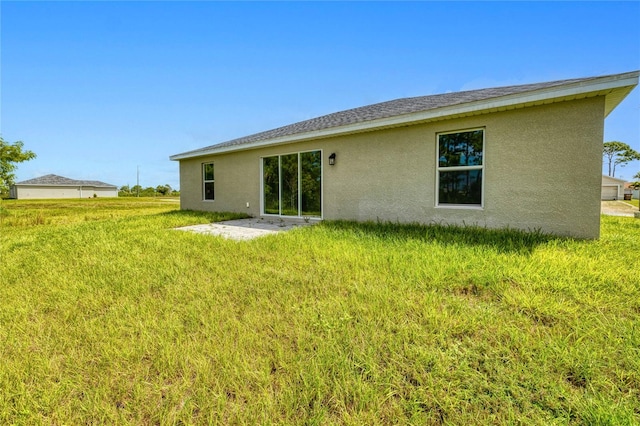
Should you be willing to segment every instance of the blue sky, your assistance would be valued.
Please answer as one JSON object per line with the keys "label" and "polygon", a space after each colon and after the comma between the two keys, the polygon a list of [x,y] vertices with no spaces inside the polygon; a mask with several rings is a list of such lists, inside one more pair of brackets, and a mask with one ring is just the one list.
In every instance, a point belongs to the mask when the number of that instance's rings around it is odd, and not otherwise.
{"label": "blue sky", "polygon": [[[138,165],[142,187],[166,184],[179,188],[178,164],[169,160],[168,156],[340,110],[398,98],[496,86],[619,73],[640,69],[640,2],[279,2],[1,2],[0,6],[1,40],[1,135],[9,142],[20,140],[39,157],[18,166],[17,181],[52,173],[72,178],[100,180],[117,185],[135,185]],[[620,140],[640,151],[640,89],[636,89],[605,121],[605,140]],[[618,170],[617,177],[629,178],[640,170],[640,161]]]}

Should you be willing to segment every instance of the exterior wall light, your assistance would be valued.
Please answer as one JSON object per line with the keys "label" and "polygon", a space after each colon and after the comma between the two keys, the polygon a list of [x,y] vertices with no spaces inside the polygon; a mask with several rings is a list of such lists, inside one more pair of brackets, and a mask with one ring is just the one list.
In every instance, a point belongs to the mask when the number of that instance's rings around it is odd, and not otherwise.
{"label": "exterior wall light", "polygon": [[335,166],[336,155],[337,154],[333,153],[328,157],[329,161],[329,165],[333,166],[334,164]]}

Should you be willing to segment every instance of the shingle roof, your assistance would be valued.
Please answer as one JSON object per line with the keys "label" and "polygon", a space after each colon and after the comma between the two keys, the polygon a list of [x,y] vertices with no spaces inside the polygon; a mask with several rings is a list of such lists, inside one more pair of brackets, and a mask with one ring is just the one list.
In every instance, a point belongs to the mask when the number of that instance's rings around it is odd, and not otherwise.
{"label": "shingle roof", "polygon": [[209,151],[227,147],[240,147],[244,145],[321,130],[334,128],[388,118],[423,112],[481,101],[485,101],[562,86],[572,85],[577,86],[608,77],[619,78],[638,78],[638,71],[623,74],[562,80],[548,82],[500,87],[432,95],[416,97],[403,98],[337,112],[258,133],[242,137],[173,156],[174,157],[190,157],[207,154]]}
{"label": "shingle roof", "polygon": [[76,186],[109,187],[117,188],[117,186],[99,181],[87,180],[75,180],[53,174],[49,174],[44,176],[19,182],[15,185],[32,185],[55,186]]}

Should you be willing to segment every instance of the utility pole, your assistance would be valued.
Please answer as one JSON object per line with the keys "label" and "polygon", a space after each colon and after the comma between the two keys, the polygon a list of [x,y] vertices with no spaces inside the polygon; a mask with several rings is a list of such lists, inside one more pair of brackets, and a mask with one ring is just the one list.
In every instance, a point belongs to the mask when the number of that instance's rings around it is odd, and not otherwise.
{"label": "utility pole", "polygon": [[140,188],[139,183],[139,166],[137,166],[137,183],[136,187],[137,191],[137,197],[139,197]]}

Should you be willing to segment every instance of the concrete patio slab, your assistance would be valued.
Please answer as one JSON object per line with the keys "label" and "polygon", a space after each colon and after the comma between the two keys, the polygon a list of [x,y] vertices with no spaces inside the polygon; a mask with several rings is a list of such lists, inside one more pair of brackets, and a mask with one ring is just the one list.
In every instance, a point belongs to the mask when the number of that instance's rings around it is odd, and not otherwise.
{"label": "concrete patio slab", "polygon": [[618,216],[630,217],[634,217],[634,212],[639,211],[636,207],[632,205],[622,201],[601,201],[601,213],[605,215]]}
{"label": "concrete patio slab", "polygon": [[192,232],[207,235],[221,236],[231,240],[244,241],[249,240],[263,236],[270,235],[301,227],[310,226],[318,222],[318,220],[310,220],[307,222],[303,220],[272,218],[251,218],[247,219],[240,219],[206,224],[194,225],[178,228],[176,230]]}

